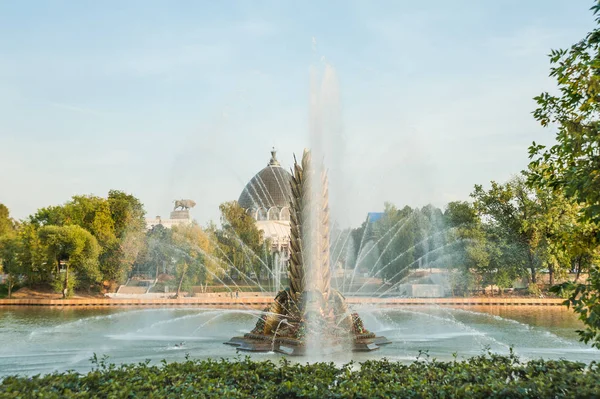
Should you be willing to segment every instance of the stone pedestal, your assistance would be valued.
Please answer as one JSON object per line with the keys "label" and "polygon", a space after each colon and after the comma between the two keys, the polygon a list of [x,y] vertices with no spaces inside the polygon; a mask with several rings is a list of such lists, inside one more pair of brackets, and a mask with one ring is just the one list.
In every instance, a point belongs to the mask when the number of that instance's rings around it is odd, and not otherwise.
{"label": "stone pedestal", "polygon": [[190,219],[190,215],[189,210],[185,209],[187,210],[176,210],[171,212],[170,215],[170,219],[183,219],[188,220]]}

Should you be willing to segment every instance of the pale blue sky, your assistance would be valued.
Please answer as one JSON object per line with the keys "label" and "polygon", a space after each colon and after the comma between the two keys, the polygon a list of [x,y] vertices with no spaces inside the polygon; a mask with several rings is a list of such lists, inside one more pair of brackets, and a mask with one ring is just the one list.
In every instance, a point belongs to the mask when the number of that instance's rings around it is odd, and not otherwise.
{"label": "pale blue sky", "polygon": [[133,193],[145,203],[148,214],[167,216],[174,198],[194,198],[198,204],[192,213],[202,223],[218,217],[218,203],[237,198],[247,180],[268,163],[270,146],[275,145],[285,166],[308,144],[308,71],[311,64],[321,68],[325,61],[335,68],[340,83],[344,134],[344,163],[352,182],[344,208],[351,224],[362,222],[367,212],[381,210],[385,201],[420,206],[430,203],[440,206],[452,200],[467,199],[474,184],[507,179],[527,165],[527,148],[532,140],[547,142],[553,139],[552,131],[540,128],[530,115],[535,106],[532,97],[551,87],[547,54],[551,48],[565,47],[582,38],[595,25],[586,0],[413,1],[144,1],[0,1],[0,198],[17,218],[24,218],[39,207],[63,203],[75,193],[105,195],[111,187]]}

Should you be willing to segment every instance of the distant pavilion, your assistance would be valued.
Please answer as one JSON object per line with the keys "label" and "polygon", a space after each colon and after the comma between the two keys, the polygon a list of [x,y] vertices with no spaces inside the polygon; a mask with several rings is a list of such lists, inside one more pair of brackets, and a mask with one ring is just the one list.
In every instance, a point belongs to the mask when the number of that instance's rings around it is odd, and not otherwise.
{"label": "distant pavilion", "polygon": [[257,228],[263,232],[265,239],[270,239],[272,244],[271,251],[279,253],[281,261],[286,261],[289,257],[290,225],[290,211],[289,206],[291,199],[291,191],[290,184],[292,175],[282,167],[276,157],[276,152],[273,147],[270,159],[266,167],[259,171],[246,185],[239,197],[238,203],[256,222]]}

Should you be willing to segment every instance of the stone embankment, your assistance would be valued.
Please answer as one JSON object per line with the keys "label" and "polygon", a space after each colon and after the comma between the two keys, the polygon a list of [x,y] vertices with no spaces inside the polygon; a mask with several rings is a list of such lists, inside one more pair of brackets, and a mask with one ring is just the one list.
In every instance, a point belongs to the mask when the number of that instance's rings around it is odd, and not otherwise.
{"label": "stone embankment", "polygon": [[[70,307],[130,307],[134,306],[153,307],[168,307],[172,306],[189,307],[242,308],[252,307],[261,308],[273,302],[273,296],[267,296],[262,293],[252,296],[246,294],[242,297],[234,298],[213,296],[209,297],[161,298],[92,298],[70,299],[0,299],[0,307],[27,306]],[[347,304],[359,305],[402,306],[432,305],[437,306],[483,306],[487,305],[500,306],[559,306],[563,303],[563,299],[545,298],[524,298],[513,297],[509,298],[495,297],[451,298],[381,298],[359,297],[346,297]]]}

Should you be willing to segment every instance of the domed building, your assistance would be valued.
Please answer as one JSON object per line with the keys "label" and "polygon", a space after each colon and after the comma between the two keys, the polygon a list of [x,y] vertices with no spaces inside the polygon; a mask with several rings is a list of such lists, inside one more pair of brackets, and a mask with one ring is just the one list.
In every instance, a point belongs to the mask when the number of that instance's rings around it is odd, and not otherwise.
{"label": "domed building", "polygon": [[287,260],[289,253],[290,221],[290,209],[291,193],[290,182],[292,177],[290,173],[282,167],[276,157],[276,150],[272,149],[270,162],[250,180],[243,190],[238,200],[239,205],[256,220],[257,229],[264,231],[264,237],[272,240],[272,252],[279,252],[281,260]]}

